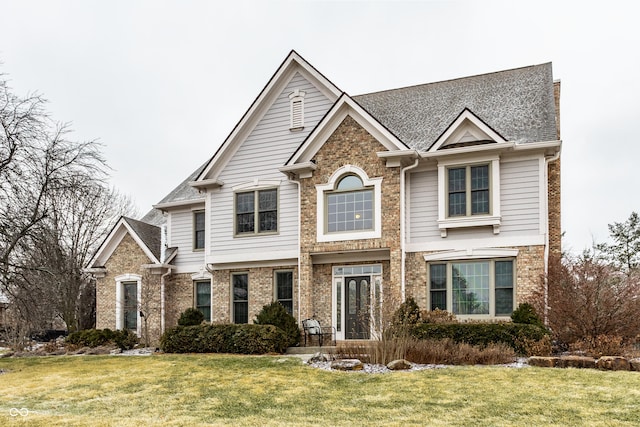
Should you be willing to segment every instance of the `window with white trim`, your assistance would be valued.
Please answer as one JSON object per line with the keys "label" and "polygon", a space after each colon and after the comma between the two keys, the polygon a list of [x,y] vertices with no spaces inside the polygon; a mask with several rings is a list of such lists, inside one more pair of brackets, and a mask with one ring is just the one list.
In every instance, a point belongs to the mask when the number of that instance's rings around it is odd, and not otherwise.
{"label": "window with white trim", "polygon": [[490,168],[488,164],[477,165],[458,167],[451,167],[447,169],[448,217],[480,215],[485,215],[490,214]]}
{"label": "window with white trim", "polygon": [[235,193],[235,231],[236,235],[243,235],[263,233],[274,233],[278,231],[278,192],[277,188],[271,188],[269,189],[255,190]]}
{"label": "window with white trim", "polygon": [[369,178],[363,170],[353,165],[346,165],[335,171],[327,184],[316,185],[317,197],[317,240],[321,242],[338,241],[373,238],[381,238],[381,188],[382,178]]}
{"label": "window with white trim", "polygon": [[138,307],[138,294],[137,290],[138,286],[138,282],[122,282],[123,292],[123,329],[127,329],[136,332],[138,328],[138,316],[139,312]]}
{"label": "window with white trim", "polygon": [[488,158],[486,157],[479,158],[475,161],[466,162],[461,164],[459,160],[441,160],[438,164],[438,226],[441,232],[441,237],[446,237],[449,229],[464,227],[474,227],[493,226],[493,234],[498,234],[500,230],[501,219],[500,206],[500,162],[498,156]]}
{"label": "window with white trim", "polygon": [[374,193],[372,187],[364,187],[362,180],[356,175],[348,174],[340,179],[335,190],[326,194],[327,216],[326,230],[328,233],[339,232],[365,230],[373,230],[373,203]]}
{"label": "window with white trim", "polygon": [[199,250],[204,249],[205,245],[205,211],[197,211],[193,213],[193,228],[194,232],[193,239],[193,250]]}
{"label": "window with white trim", "polygon": [[482,317],[493,317],[510,316],[513,310],[515,302],[515,263],[513,259],[494,259],[490,260],[459,260],[443,262],[433,262],[428,264],[429,310],[439,309],[445,310],[459,316]]}
{"label": "window with white trim", "polygon": [[142,284],[142,276],[128,273],[115,277],[116,294],[115,315],[115,328],[119,330],[123,329],[127,329],[131,330],[140,336],[141,332],[140,311]]}

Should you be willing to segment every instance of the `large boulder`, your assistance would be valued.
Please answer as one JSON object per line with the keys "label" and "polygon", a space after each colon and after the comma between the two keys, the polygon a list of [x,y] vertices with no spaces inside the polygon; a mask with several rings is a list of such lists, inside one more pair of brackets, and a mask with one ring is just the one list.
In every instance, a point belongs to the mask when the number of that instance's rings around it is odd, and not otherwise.
{"label": "large boulder", "polygon": [[361,371],[364,367],[363,363],[357,359],[341,359],[339,360],[335,360],[331,362],[331,368],[333,369],[345,371]]}
{"label": "large boulder", "polygon": [[554,367],[558,366],[560,358],[556,357],[533,356],[528,358],[528,363],[530,366],[541,367]]}
{"label": "large boulder", "polygon": [[640,358],[629,359],[630,369],[633,371],[640,371]]}
{"label": "large boulder", "polygon": [[568,368],[596,368],[596,360],[591,357],[571,355],[566,356],[560,356],[557,367]]}
{"label": "large boulder", "polygon": [[629,361],[625,358],[620,356],[604,356],[597,360],[597,367],[603,370],[626,371],[630,370],[630,365]]}
{"label": "large boulder", "polygon": [[412,365],[410,362],[404,359],[398,359],[390,362],[385,366],[390,370],[406,370],[411,369]]}

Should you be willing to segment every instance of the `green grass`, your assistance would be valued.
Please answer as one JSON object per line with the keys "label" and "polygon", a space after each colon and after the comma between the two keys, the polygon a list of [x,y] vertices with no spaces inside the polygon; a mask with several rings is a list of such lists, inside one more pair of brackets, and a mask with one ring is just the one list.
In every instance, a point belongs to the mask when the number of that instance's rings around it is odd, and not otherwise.
{"label": "green grass", "polygon": [[[637,426],[640,422],[640,373],[566,369],[479,367],[456,367],[434,370],[380,374],[329,372],[305,366],[299,359],[274,356],[257,357],[221,355],[160,355],[147,357],[76,356],[0,359],[0,397],[0,426],[52,426],[226,425],[241,426],[320,425],[327,426],[379,425],[534,426]],[[11,408],[28,408],[28,416],[10,416]]]}

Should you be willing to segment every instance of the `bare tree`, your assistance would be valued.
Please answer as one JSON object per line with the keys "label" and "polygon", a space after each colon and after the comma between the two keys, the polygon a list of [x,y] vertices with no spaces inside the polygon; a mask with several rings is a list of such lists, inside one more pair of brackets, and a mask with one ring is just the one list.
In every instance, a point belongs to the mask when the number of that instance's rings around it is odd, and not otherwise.
{"label": "bare tree", "polygon": [[580,256],[572,258],[554,259],[550,262],[548,278],[548,320],[555,337],[562,343],[569,344],[579,341],[585,341],[593,345],[600,336],[618,337],[629,341],[634,339],[640,329],[640,277],[636,274],[625,274],[604,260],[595,256],[593,251],[587,251]]}
{"label": "bare tree", "polygon": [[111,226],[121,215],[130,214],[135,210],[130,200],[113,189],[105,188],[101,183],[97,182],[92,185],[85,184],[65,189],[52,199],[50,214],[44,221],[39,240],[32,250],[33,264],[47,273],[47,280],[41,282],[56,313],[64,322],[70,332],[81,329],[93,327],[95,320],[95,281],[84,270],[97,246],[104,240]]}
{"label": "bare tree", "polygon": [[[43,254],[53,257],[58,256],[42,248],[53,241],[69,243],[79,237],[65,227],[66,239],[60,239],[61,235],[58,225],[66,222],[57,217],[64,217],[61,206],[73,199],[70,195],[92,195],[101,187],[106,176],[106,165],[96,142],[76,142],[69,139],[69,129],[67,125],[54,122],[48,116],[44,108],[46,101],[36,94],[19,97],[13,94],[4,78],[0,74],[0,292],[9,297],[13,313],[30,327],[40,324],[44,315],[43,308],[54,305],[49,298],[51,287],[44,286],[55,281],[52,273],[42,261]],[[78,207],[66,206],[72,210]]]}

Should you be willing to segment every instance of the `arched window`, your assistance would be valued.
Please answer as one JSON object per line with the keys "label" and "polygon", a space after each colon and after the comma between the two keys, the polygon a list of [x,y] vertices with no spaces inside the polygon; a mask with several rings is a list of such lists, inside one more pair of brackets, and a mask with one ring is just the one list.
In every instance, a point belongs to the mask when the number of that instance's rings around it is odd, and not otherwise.
{"label": "arched window", "polygon": [[382,178],[369,178],[365,171],[354,165],[345,165],[335,171],[326,184],[320,184],[316,186],[318,207],[317,240],[321,242],[376,238],[381,237],[381,188]]}
{"label": "arched window", "polygon": [[335,190],[326,194],[327,212],[327,219],[326,230],[328,233],[366,230],[372,230],[374,226],[373,209],[373,205],[374,193],[372,188],[364,187],[362,180],[356,175],[348,174],[339,179]]}

